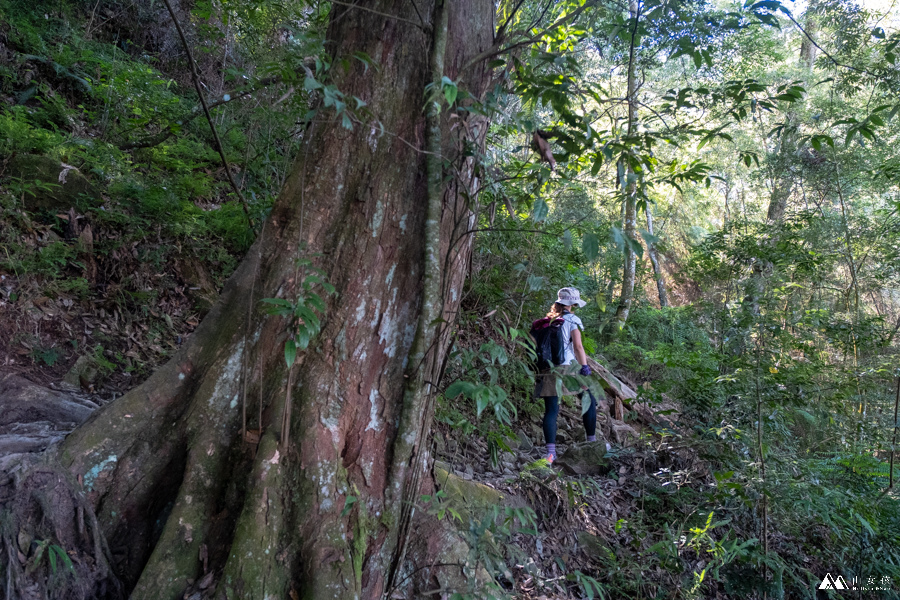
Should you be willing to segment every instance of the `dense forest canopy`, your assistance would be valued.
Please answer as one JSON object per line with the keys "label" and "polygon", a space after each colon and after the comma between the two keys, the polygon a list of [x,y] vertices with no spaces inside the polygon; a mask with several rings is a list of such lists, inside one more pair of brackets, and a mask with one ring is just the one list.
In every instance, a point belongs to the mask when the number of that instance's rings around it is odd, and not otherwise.
{"label": "dense forest canopy", "polygon": [[[0,0],[0,424],[0,598],[368,598],[421,597],[838,598],[844,584],[860,598],[895,598],[900,592],[900,505],[897,498],[900,317],[900,30],[894,5],[855,1],[547,0],[212,1]],[[582,340],[594,372],[571,381],[597,392],[600,442],[582,442],[579,424],[590,402],[562,399],[559,464],[547,464],[528,331],[564,286],[581,290]]]}

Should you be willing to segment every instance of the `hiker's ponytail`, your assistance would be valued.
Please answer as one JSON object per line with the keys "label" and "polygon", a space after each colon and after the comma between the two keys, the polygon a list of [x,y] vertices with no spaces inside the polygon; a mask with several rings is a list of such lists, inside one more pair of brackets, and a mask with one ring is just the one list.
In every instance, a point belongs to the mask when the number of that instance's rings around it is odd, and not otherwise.
{"label": "hiker's ponytail", "polygon": [[550,312],[547,313],[546,317],[551,319],[555,319],[561,317],[566,311],[566,306],[558,302],[554,302],[553,306],[551,308]]}

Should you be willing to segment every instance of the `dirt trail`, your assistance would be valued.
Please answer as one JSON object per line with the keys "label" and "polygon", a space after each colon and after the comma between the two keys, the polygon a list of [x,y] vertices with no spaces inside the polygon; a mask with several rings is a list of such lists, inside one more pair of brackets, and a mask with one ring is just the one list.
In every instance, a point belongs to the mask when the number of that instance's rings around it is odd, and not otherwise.
{"label": "dirt trail", "polygon": [[[621,520],[639,511],[647,486],[662,489],[706,481],[710,476],[692,448],[672,443],[678,436],[672,402],[653,407],[640,403],[635,389],[597,361],[591,360],[598,408],[597,443],[586,443],[580,412],[573,398],[563,399],[558,422],[557,460],[550,468],[541,459],[545,451],[539,416],[530,423],[520,418],[515,440],[506,440],[509,450],[491,454],[486,441],[476,436],[465,437],[443,425],[434,434],[436,482],[459,517],[453,516],[475,559],[486,565],[501,557],[507,568],[497,579],[502,590],[523,599],[582,598],[585,592],[575,573],[603,580],[609,568],[610,553],[636,542]],[[675,436],[659,436],[657,431],[669,429]],[[533,511],[534,523],[527,523],[527,510]],[[490,543],[485,543],[485,531],[491,532]]]}

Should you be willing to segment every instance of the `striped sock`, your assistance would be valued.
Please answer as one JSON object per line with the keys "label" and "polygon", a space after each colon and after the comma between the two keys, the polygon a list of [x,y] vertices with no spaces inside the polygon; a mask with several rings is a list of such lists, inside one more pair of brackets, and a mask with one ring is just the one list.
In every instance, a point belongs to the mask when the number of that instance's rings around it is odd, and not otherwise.
{"label": "striped sock", "polygon": [[596,435],[590,435],[585,439],[589,442],[595,442],[596,440]]}
{"label": "striped sock", "polygon": [[551,456],[556,457],[556,447],[555,443],[549,443],[546,445],[547,449],[547,454]]}

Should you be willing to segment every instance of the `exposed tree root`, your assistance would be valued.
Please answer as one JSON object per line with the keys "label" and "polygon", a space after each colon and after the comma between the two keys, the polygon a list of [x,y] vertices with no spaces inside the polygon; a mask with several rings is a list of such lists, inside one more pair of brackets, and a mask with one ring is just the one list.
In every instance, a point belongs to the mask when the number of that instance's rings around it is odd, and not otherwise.
{"label": "exposed tree root", "polygon": [[0,474],[0,506],[4,507],[0,517],[0,543],[2,547],[2,569],[3,585],[0,597],[4,600],[117,600],[124,597],[123,587],[113,572],[110,555],[103,534],[89,502],[66,470],[43,455],[34,455],[23,460],[15,469]]}

